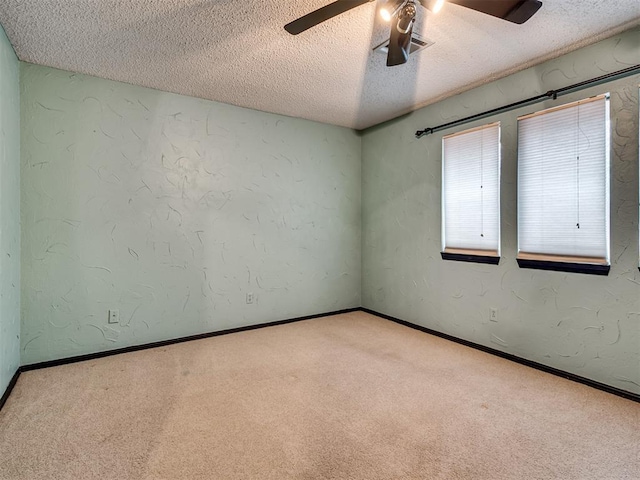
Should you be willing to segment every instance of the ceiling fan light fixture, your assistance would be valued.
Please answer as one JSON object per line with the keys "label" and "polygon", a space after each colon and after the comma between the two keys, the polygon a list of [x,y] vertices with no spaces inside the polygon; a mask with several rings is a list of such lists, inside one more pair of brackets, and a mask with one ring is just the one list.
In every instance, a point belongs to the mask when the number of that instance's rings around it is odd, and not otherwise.
{"label": "ceiling fan light fixture", "polygon": [[[446,0],[380,0],[381,5],[380,12],[382,17],[392,23],[390,27],[390,37],[387,47],[387,67],[406,64],[412,47],[412,35],[415,24],[418,3],[431,12],[436,13],[443,7]],[[542,1],[538,0],[449,0],[451,3],[508,21],[515,24],[522,24],[528,21],[542,6]],[[330,3],[299,18],[285,25],[285,30],[292,35],[297,35],[324,22],[364,4],[372,3],[378,0],[335,0]]]}
{"label": "ceiling fan light fixture", "polygon": [[402,34],[407,34],[411,30],[417,11],[416,5],[413,0],[409,0],[398,14],[398,20],[396,28]]}
{"label": "ceiling fan light fixture", "polygon": [[390,22],[393,17],[404,7],[408,0],[387,0],[386,4],[380,8],[380,15],[386,22]]}

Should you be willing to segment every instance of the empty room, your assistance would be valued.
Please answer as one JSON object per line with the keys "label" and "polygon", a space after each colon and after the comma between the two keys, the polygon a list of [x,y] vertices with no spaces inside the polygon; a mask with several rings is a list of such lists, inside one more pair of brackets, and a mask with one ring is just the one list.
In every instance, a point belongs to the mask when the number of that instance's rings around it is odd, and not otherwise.
{"label": "empty room", "polygon": [[4,0],[0,4],[0,480],[348,479],[611,480],[640,478],[640,186],[639,177],[640,3],[635,0]]}

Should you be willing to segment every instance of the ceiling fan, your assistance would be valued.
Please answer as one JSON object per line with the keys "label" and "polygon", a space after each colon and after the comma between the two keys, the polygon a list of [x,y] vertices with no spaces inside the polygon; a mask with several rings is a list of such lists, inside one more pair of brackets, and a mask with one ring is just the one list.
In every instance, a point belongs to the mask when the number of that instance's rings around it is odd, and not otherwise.
{"label": "ceiling fan", "polygon": [[[394,66],[406,63],[408,59],[411,38],[417,12],[417,3],[434,13],[438,12],[446,1],[517,24],[523,24],[533,16],[542,6],[542,2],[538,0],[386,0],[379,11],[383,19],[392,23],[387,59],[387,66]],[[338,0],[299,18],[285,25],[285,30],[293,35],[297,35],[323,22],[357,7],[376,0]]]}

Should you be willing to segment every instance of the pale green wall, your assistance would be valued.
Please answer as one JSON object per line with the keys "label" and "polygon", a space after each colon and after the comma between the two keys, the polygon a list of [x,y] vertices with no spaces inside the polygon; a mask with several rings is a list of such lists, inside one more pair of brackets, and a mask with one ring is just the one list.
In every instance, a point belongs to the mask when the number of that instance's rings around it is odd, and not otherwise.
{"label": "pale green wall", "polygon": [[20,363],[20,201],[20,118],[19,95],[19,62],[1,26],[0,27],[0,395],[2,395]]}
{"label": "pale green wall", "polygon": [[[361,137],[349,129],[270,114],[22,63],[21,81],[22,127],[22,363],[26,364],[160,340],[360,306]],[[108,325],[107,310],[120,309],[120,324]],[[246,293],[256,294],[255,304],[246,304]]]}
{"label": "pale green wall", "polygon": [[[532,106],[418,139],[414,137],[415,130],[432,127],[640,63],[640,30],[636,29],[427,107],[401,119],[368,130],[363,137],[363,306],[383,313],[629,391],[640,392],[640,274],[638,267],[638,75]],[[521,269],[516,264],[517,234],[517,145],[516,116],[605,92],[611,92],[612,147],[611,208],[611,271],[608,277]],[[499,120],[502,127],[502,257],[499,267],[441,260],[441,141],[443,135]],[[491,307],[499,308],[499,322],[488,321]]]}
{"label": "pale green wall", "polygon": [[[498,268],[440,260],[440,134],[416,141],[414,131],[638,63],[638,30],[634,30],[420,110],[401,119],[365,131],[362,138],[350,130],[248,110],[31,65],[22,65],[22,220],[24,229],[22,259],[22,360],[24,364],[181,336],[360,305],[631,391],[640,392],[640,279],[637,267],[638,229],[638,76],[481,121],[501,120],[503,145],[502,190],[502,261]],[[612,271],[608,278],[518,269],[516,262],[516,115],[605,91],[612,92],[613,155],[612,196]],[[120,309],[120,325],[107,325],[107,309]],[[490,307],[499,307],[499,323],[487,321]],[[244,303],[247,291],[258,295],[255,306]],[[8,191],[17,194],[16,171],[12,181]]]}

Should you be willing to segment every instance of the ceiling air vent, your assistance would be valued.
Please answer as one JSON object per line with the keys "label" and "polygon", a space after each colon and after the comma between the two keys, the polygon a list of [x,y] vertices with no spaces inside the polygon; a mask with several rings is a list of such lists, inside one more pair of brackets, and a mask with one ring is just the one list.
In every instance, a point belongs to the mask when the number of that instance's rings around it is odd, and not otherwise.
{"label": "ceiling air vent", "polygon": [[[434,42],[426,39],[414,32],[411,39],[409,54],[413,54],[428,47],[433,46]],[[377,52],[382,53],[386,56],[388,52],[388,48],[389,40],[387,40],[373,49],[373,50]]]}

